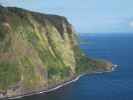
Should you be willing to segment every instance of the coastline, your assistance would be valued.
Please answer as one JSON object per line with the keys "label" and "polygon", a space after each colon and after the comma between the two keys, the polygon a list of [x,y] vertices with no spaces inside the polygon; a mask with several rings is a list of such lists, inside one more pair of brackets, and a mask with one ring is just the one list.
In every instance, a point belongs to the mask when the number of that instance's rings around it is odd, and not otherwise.
{"label": "coastline", "polygon": [[[19,96],[9,97],[5,97],[5,98],[10,100],[15,99],[23,98],[23,97],[35,95],[45,93],[51,92],[63,87],[70,84],[75,82],[79,80],[82,76],[86,75],[88,74],[82,74],[80,75],[79,75],[73,79],[69,81],[67,81],[62,84],[58,85],[55,87],[48,89],[49,90],[36,91],[33,93],[26,94]],[[3,99],[4,99],[4,98],[3,97]]]}
{"label": "coastline", "polygon": [[112,72],[120,65],[115,65],[117,64],[113,65],[111,70],[103,71],[93,71],[89,73],[85,73],[77,76],[75,78],[65,82],[61,84],[47,90],[33,91],[33,92],[22,95],[9,97],[0,98],[1,99],[3,100],[8,99],[10,100],[15,99],[23,98],[23,97],[35,95],[45,93],[51,92],[63,87],[72,83],[76,82],[77,81],[82,77],[86,75],[97,74],[101,74],[111,72]]}

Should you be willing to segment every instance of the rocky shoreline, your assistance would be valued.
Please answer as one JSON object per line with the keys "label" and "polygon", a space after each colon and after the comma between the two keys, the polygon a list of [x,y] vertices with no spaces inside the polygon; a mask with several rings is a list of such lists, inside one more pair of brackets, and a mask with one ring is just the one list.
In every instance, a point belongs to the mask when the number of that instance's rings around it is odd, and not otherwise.
{"label": "rocky shoreline", "polygon": [[84,75],[80,75],[70,80],[56,86],[48,89],[47,90],[45,89],[39,90],[39,89],[35,91],[31,91],[31,92],[23,94],[24,95],[11,96],[13,97],[4,96],[0,95],[0,99],[4,100],[7,99],[17,99],[22,98],[28,96],[30,96],[38,94],[46,93],[54,91],[58,89],[71,83],[76,82],[79,78],[83,76]]}
{"label": "rocky shoreline", "polygon": [[54,91],[67,85],[73,83],[77,81],[82,77],[86,75],[95,74],[100,74],[108,72],[111,72],[115,70],[119,65],[116,64],[111,66],[113,67],[109,70],[103,71],[93,71],[90,73],[89,74],[87,73],[79,75],[80,76],[72,77],[74,78],[70,80],[65,82],[62,84],[56,86],[47,90],[33,91],[30,92],[32,93],[28,93],[21,95],[9,97],[3,96],[3,98],[0,94],[0,99],[4,100],[11,99],[17,99],[22,98],[28,96],[30,96],[38,94],[46,93]]}

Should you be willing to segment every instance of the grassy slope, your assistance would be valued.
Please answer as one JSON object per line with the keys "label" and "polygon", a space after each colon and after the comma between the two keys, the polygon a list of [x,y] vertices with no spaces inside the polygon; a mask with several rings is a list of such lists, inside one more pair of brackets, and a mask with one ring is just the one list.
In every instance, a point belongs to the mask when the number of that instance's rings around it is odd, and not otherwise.
{"label": "grassy slope", "polygon": [[[82,54],[76,42],[75,35],[71,27],[71,26],[64,17],[52,15],[44,15],[37,13],[32,13],[21,9],[13,8],[0,8],[0,91],[4,91],[11,87],[16,86],[16,84],[26,89],[35,89],[40,87],[44,87],[48,88],[49,86],[58,84],[68,79],[74,75],[76,75],[85,72],[91,71],[97,68],[97,66],[102,63],[101,62],[93,61]],[[105,67],[105,64],[101,65]]]}

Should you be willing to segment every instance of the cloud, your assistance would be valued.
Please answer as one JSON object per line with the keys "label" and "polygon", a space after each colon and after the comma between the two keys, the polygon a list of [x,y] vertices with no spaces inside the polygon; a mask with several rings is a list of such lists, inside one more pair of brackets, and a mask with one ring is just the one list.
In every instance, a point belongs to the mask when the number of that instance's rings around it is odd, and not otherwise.
{"label": "cloud", "polygon": [[133,28],[133,21],[130,21],[129,24],[130,27]]}
{"label": "cloud", "polygon": [[0,0],[0,4],[3,5],[9,6],[13,6],[26,3],[31,3],[36,1],[37,2],[39,0]]}
{"label": "cloud", "polygon": [[22,2],[22,0],[0,0],[0,4],[5,5],[9,5],[9,6],[15,3],[16,2]]}

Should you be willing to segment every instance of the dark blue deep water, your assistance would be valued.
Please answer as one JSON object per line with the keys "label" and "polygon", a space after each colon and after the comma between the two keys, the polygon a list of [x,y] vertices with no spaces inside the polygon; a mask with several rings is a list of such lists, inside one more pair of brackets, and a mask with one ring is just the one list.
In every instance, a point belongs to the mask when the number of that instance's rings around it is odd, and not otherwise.
{"label": "dark blue deep water", "polygon": [[114,64],[118,64],[121,66],[115,70],[117,71],[115,71],[111,73],[105,73],[97,75],[88,75],[83,77],[75,83],[72,84],[58,90],[50,93],[37,95],[29,97],[26,97],[20,100],[133,100],[133,35],[129,34],[116,34],[112,35],[101,34],[99,35],[81,35],[80,38],[81,41],[85,41],[80,46],[85,53],[90,57],[95,58],[99,58],[106,59],[113,62]]}

